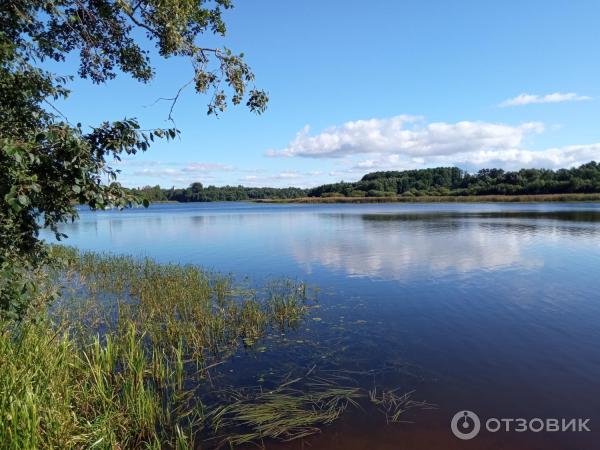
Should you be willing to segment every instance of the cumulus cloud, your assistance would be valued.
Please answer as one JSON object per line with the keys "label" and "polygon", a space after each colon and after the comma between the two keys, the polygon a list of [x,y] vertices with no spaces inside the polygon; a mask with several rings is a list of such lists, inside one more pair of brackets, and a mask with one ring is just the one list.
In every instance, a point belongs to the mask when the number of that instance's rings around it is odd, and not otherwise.
{"label": "cumulus cloud", "polygon": [[526,134],[543,132],[543,124],[536,122],[525,123],[515,126],[495,123],[463,121],[455,123],[440,122],[424,124],[422,119],[412,116],[401,115],[389,118],[352,121],[329,128],[316,135],[310,135],[308,126],[298,133],[285,149],[268,151],[267,156],[273,156],[323,158],[332,158],[358,154],[379,153],[400,154],[414,158],[456,154],[463,152],[492,151],[521,146]]}
{"label": "cumulus cloud", "polygon": [[508,170],[515,170],[523,168],[542,168],[555,169],[572,167],[581,165],[593,160],[600,160],[600,143],[551,148],[537,151],[518,148],[510,148],[499,150],[483,150],[472,152],[461,152],[451,155],[436,155],[429,158],[408,158],[398,154],[384,155],[356,162],[345,171],[348,173],[362,173],[379,170],[404,170],[438,166],[458,166],[463,168],[474,169],[486,167],[496,167]]}
{"label": "cumulus cloud", "polygon": [[544,95],[540,95],[523,93],[513,98],[503,101],[499,106],[503,107],[520,106],[532,104],[554,103],[567,102],[591,100],[590,96],[579,95],[575,93],[562,93],[558,92]]}
{"label": "cumulus cloud", "polygon": [[544,124],[537,122],[529,122],[513,125],[480,121],[462,121],[454,123],[438,122],[428,123],[421,117],[401,115],[389,118],[352,121],[328,128],[319,133],[311,134],[308,126],[300,131],[285,149],[267,152],[267,156],[294,157],[340,160],[335,169],[335,176],[354,175],[377,170],[402,170],[428,167],[456,165],[470,170],[485,167],[499,167],[507,169],[519,169],[525,167],[556,168],[569,167],[600,159],[600,143],[596,143],[532,150],[528,148],[531,137],[544,131]]}
{"label": "cumulus cloud", "polygon": [[274,161],[257,169],[210,162],[170,162],[127,160],[117,164],[123,171],[121,181],[130,186],[153,184],[186,186],[195,181],[218,185],[235,184],[282,187],[292,186],[311,187],[343,179],[348,181],[359,178],[365,173],[380,170],[403,170],[442,166],[457,166],[470,171],[486,167],[496,167],[510,170],[531,167],[555,169],[580,165],[593,160],[600,160],[600,143],[595,143],[531,150],[532,137],[544,131],[544,124],[537,122],[510,124],[481,121],[429,122],[420,116],[400,115],[393,117],[351,121],[328,128],[318,133],[313,133],[305,126],[284,149],[268,151],[268,156],[313,159],[302,164],[303,170],[289,159]]}

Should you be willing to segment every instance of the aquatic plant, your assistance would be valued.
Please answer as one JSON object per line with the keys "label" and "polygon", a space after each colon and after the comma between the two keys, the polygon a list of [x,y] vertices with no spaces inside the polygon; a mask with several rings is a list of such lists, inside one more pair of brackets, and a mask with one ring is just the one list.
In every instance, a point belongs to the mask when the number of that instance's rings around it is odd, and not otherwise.
{"label": "aquatic plant", "polygon": [[387,423],[394,423],[399,422],[404,413],[413,408],[428,409],[435,408],[435,405],[422,401],[416,401],[412,399],[413,390],[402,394],[397,394],[398,389],[388,390],[381,390],[379,393],[377,387],[375,387],[369,391],[369,398],[372,404],[378,407],[378,408],[385,416]]}
{"label": "aquatic plant", "polygon": [[[181,448],[232,446],[271,439],[292,440],[312,435],[341,416],[348,408],[369,404],[369,393],[348,376],[329,373],[318,375],[315,367],[302,376],[271,383],[272,389],[219,384],[215,372],[242,348],[253,348],[266,336],[283,332],[302,323],[312,304],[305,284],[287,280],[274,281],[261,289],[251,289],[236,283],[232,277],[211,273],[194,266],[164,264],[122,256],[102,255],[57,246],[50,249],[56,264],[47,268],[62,294],[54,301],[40,306],[20,322],[0,319],[0,449],[57,448]],[[373,394],[372,401],[389,413],[393,422],[411,405],[408,398],[384,391],[383,395]]]}
{"label": "aquatic plant", "polygon": [[323,425],[329,424],[338,419],[348,406],[359,406],[358,401],[365,396],[363,390],[355,385],[339,385],[335,380],[308,376],[315,368],[314,366],[306,376],[288,380],[268,391],[261,388],[247,389],[233,389],[226,391],[223,404],[213,409],[206,422],[222,445],[234,446],[252,442],[262,442],[266,439],[275,439],[286,441],[303,438],[319,432]]}

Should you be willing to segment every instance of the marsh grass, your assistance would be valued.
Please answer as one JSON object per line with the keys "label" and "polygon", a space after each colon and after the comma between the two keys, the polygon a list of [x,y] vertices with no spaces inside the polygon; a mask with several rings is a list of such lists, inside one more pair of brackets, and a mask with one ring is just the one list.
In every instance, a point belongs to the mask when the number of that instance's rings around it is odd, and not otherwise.
{"label": "marsh grass", "polygon": [[[322,426],[336,421],[350,404],[358,405],[357,401],[361,394],[359,388],[329,387],[323,386],[319,388],[313,387],[306,390],[283,387],[268,391],[233,393],[228,404],[214,410],[211,418],[216,433],[222,430],[227,432],[220,437],[220,443],[235,446],[250,442],[262,442],[266,439],[275,439],[287,441],[306,437],[319,432]],[[239,433],[239,429],[247,431]]]}
{"label": "marsh grass", "polygon": [[88,252],[78,253],[66,247],[53,247],[54,256],[66,261],[68,278],[93,297],[92,301],[81,301],[81,290],[75,294],[75,299],[63,295],[64,307],[59,310],[65,316],[78,314],[78,321],[85,324],[82,336],[89,335],[89,327],[123,334],[123,329],[133,325],[154,348],[172,351],[181,347],[187,362],[193,361],[199,367],[213,364],[235,351],[241,343],[251,347],[273,329],[282,330],[296,327],[306,314],[310,303],[305,284],[289,280],[272,281],[262,291],[242,287],[234,283],[232,277],[207,272],[193,265],[158,264],[149,259],[139,261],[131,257],[104,255]]}
{"label": "marsh grass", "polygon": [[214,408],[206,419],[206,425],[219,443],[219,447],[227,446],[232,447],[248,443],[263,444],[270,439],[288,441],[305,438],[320,432],[323,427],[336,421],[350,408],[370,414],[374,408],[383,414],[387,423],[399,423],[406,412],[412,409],[433,409],[435,405],[425,402],[411,400],[412,392],[400,395],[394,390],[367,390],[361,387],[357,381],[343,374],[311,375],[314,366],[306,376],[286,381],[272,389],[266,390],[261,388],[229,390],[221,405]]}
{"label": "marsh grass", "polygon": [[[305,284],[287,280],[274,281],[261,289],[250,289],[235,283],[230,277],[204,271],[198,267],[156,263],[124,256],[102,255],[57,246],[50,249],[57,266],[47,267],[55,288],[60,285],[62,294],[46,307],[39,305],[21,322],[0,321],[0,449],[77,448],[122,449],[127,448],[205,448],[263,442],[268,439],[293,440],[315,434],[324,426],[336,420],[349,408],[368,404],[369,393],[348,378],[340,375],[317,376],[313,370],[301,377],[284,379],[270,389],[215,386],[214,372],[242,348],[251,349],[268,336],[284,332],[301,324],[313,303]],[[409,403],[389,392],[372,398],[395,419]]]}

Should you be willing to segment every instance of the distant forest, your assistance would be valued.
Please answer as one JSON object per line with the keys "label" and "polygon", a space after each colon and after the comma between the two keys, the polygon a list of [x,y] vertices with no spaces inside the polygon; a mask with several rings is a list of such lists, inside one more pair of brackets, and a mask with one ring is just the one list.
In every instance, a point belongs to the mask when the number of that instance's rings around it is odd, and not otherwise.
{"label": "distant forest", "polygon": [[266,199],[292,199],[304,197],[382,197],[409,196],[516,195],[539,194],[600,193],[600,164],[591,162],[576,168],[555,170],[541,169],[522,169],[518,171],[505,171],[501,169],[483,169],[473,174],[455,167],[446,167],[401,171],[385,171],[369,173],[357,182],[341,182],[324,185],[309,189],[293,188],[282,188],[230,186],[219,187],[211,186],[205,187],[199,182],[193,183],[187,188],[175,188],[165,189],[158,186],[133,189],[151,201],[203,202],[216,201],[232,201]]}
{"label": "distant forest", "polygon": [[134,192],[141,193],[143,197],[151,201],[203,202],[220,201],[235,201],[265,199],[290,199],[304,197],[308,194],[304,189],[291,187],[287,188],[275,188],[263,187],[259,188],[239,186],[226,186],[220,187],[210,186],[204,187],[201,182],[196,182],[185,188],[175,188],[165,189],[158,186],[148,186],[138,189],[133,189]]}

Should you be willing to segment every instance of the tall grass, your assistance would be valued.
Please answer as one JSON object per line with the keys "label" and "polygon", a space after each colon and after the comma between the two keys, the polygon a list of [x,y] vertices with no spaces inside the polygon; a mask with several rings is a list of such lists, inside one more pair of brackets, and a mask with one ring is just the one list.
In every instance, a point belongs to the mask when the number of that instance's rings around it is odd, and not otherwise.
{"label": "tall grass", "polygon": [[207,371],[228,359],[241,345],[252,346],[270,332],[297,325],[307,312],[306,288],[301,284],[289,281],[275,282],[262,291],[252,290],[235,285],[230,277],[206,272],[195,266],[163,265],[147,260],[77,251],[66,247],[51,247],[52,258],[62,263],[49,270],[56,283],[64,285],[61,296],[52,304],[32,309],[28,318],[18,324],[4,320],[0,324],[0,448],[15,449],[42,448],[157,448],[191,446],[199,439],[195,435],[203,429],[204,406],[198,391],[205,383]]}
{"label": "tall grass", "polygon": [[[271,330],[297,326],[307,312],[308,306],[305,284],[287,280],[279,280],[271,283],[261,290],[245,288],[235,283],[231,277],[204,271],[195,265],[159,264],[149,259],[139,261],[131,257],[106,255],[89,252],[78,253],[66,247],[53,247],[54,256],[65,261],[70,284],[81,287],[71,298],[63,294],[63,303],[57,311],[69,317],[66,321],[83,323],[82,336],[88,336],[90,328],[122,334],[124,328],[133,326],[153,348],[170,353],[181,347],[182,352],[199,367],[213,364],[236,350],[240,343],[251,346]],[[94,297],[92,301],[81,301],[81,289]]]}
{"label": "tall grass", "polygon": [[[242,347],[253,347],[268,335],[296,327],[304,320],[310,306],[305,284],[287,280],[270,283],[264,289],[249,289],[233,282],[233,278],[207,272],[195,266],[165,265],[146,260],[76,251],[65,247],[52,247],[51,252],[58,265],[47,269],[55,285],[63,285],[61,295],[45,307],[38,303],[20,323],[0,319],[0,449],[98,448],[103,449],[148,448],[204,448],[262,442],[266,439],[292,440],[308,436],[339,417],[349,407],[369,398],[368,392],[353,385],[344,385],[341,380],[303,377],[284,382],[270,390],[230,388],[215,386],[211,373],[228,360]],[[389,394],[377,405],[395,419],[396,406],[409,404]]]}
{"label": "tall grass", "polygon": [[184,390],[179,380],[180,372],[165,359],[147,351],[133,326],[120,337],[107,336],[102,344],[97,336],[90,345],[81,348],[67,333],[54,331],[50,323],[39,320],[23,322],[18,330],[4,323],[0,343],[0,448],[12,449],[57,448],[141,448],[156,445],[160,448],[174,446],[179,438],[176,429],[190,431],[201,426],[201,412],[190,400],[192,393]]}

